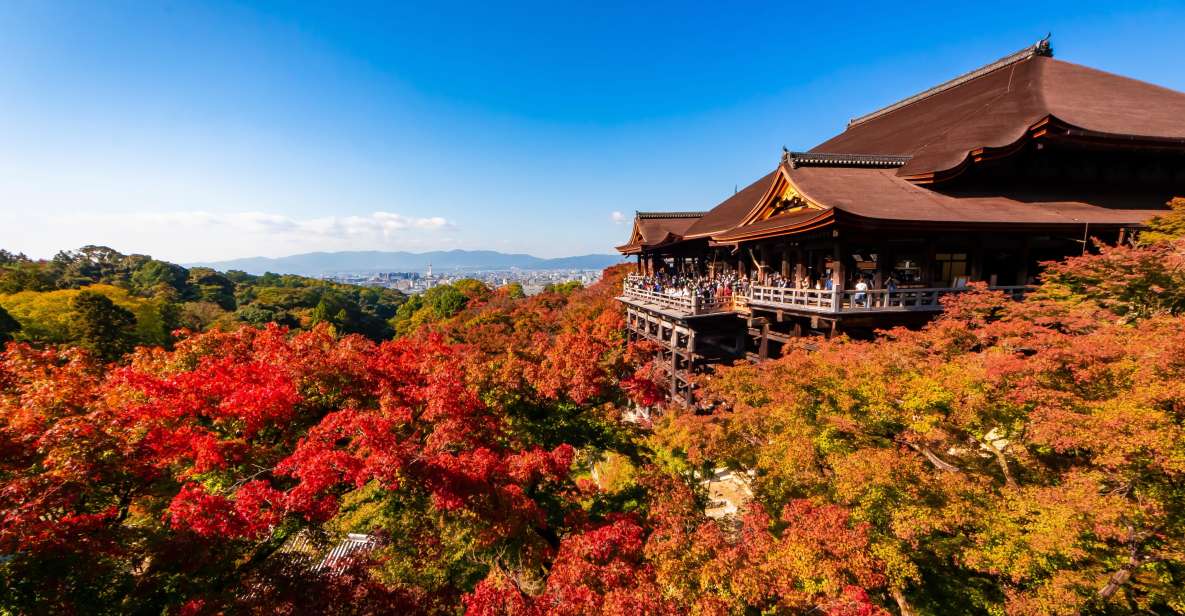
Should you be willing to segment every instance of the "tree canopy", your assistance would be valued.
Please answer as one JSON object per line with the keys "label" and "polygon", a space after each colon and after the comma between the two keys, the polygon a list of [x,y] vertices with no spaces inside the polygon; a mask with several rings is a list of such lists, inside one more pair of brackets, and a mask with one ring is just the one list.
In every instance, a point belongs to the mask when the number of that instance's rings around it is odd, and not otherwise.
{"label": "tree canopy", "polygon": [[17,339],[34,343],[77,344],[76,329],[70,326],[70,302],[81,289],[104,295],[117,305],[136,314],[136,344],[167,345],[172,342],[172,332],[179,327],[199,331],[214,327],[225,328],[273,323],[295,328],[307,328],[326,321],[343,333],[359,333],[375,341],[391,337],[395,331],[391,321],[407,297],[395,290],[352,286],[301,277],[272,274],[254,276],[241,272],[221,273],[208,268],[187,268],[143,255],[124,255],[104,246],[88,246],[76,251],[61,252],[51,260],[36,261],[6,252],[0,255],[0,304],[21,326]]}
{"label": "tree canopy", "polygon": [[[720,369],[698,381],[695,406],[660,406],[655,347],[625,343],[617,295],[625,269],[611,269],[591,288],[554,287],[532,297],[471,283],[443,286],[399,304],[378,290],[340,288],[277,275],[189,273],[181,290],[170,267],[119,282],[125,260],[100,249],[38,265],[1,253],[6,271],[41,285],[38,268],[68,268],[80,286],[14,292],[0,301],[65,293],[79,332],[57,344],[35,344],[23,329],[0,352],[0,613],[354,613],[511,615],[628,614],[1036,615],[1177,613],[1185,609],[1185,321],[1177,295],[1185,242],[1168,223],[1156,223],[1157,236],[1049,265],[1039,291],[1019,303],[980,286],[947,299],[943,314],[921,329],[893,329],[864,342],[840,338],[790,344],[781,359]],[[171,346],[140,341],[138,301],[184,306],[176,319],[208,319],[206,331],[181,332]],[[707,480],[727,471],[746,489],[737,514],[710,518]],[[661,407],[650,427],[622,421],[622,412],[638,404]],[[234,312],[192,288],[194,279],[233,293]],[[336,561],[326,557],[352,533],[368,546]],[[387,327],[387,340],[357,331],[370,315]],[[162,284],[188,300],[167,300]]]}

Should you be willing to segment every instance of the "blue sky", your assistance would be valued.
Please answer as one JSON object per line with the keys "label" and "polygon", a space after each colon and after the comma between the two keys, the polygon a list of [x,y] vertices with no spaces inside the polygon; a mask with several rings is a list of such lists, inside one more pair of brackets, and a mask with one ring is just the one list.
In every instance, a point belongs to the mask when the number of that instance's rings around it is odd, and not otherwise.
{"label": "blue sky", "polygon": [[611,251],[626,235],[633,210],[706,209],[775,166],[782,146],[805,150],[842,129],[849,119],[1024,47],[1052,31],[1056,57],[1185,91],[1185,2],[1148,2],[842,3],[737,2],[615,3],[538,2],[495,7],[492,3],[321,3],[41,2],[0,2],[0,247],[42,257],[92,242],[181,262],[319,250],[484,248],[552,256]]}

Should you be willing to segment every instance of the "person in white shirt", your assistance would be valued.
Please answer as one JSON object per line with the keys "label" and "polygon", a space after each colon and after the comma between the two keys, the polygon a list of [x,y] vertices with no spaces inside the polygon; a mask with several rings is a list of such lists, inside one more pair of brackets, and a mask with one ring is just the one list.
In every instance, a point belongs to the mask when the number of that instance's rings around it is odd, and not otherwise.
{"label": "person in white shirt", "polygon": [[868,298],[869,299],[867,292],[869,287],[864,278],[861,278],[855,286],[856,293],[853,298],[855,305],[869,306]]}

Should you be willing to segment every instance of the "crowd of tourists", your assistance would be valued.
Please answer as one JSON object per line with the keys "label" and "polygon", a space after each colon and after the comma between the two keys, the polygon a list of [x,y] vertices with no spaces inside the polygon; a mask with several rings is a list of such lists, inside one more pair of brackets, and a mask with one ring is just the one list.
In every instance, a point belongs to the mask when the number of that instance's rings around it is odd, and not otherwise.
{"label": "crowd of tourists", "polygon": [[747,295],[751,284],[748,276],[740,276],[733,272],[723,272],[713,276],[703,276],[679,274],[668,274],[664,272],[659,272],[651,276],[630,277],[625,283],[632,288],[663,294],[674,297],[683,297],[698,298],[702,300],[727,298],[737,295]]}
{"label": "crowd of tourists", "polygon": [[[626,282],[627,287],[677,297],[697,298],[701,300],[724,299],[738,295],[747,296],[752,285],[789,289],[810,289],[824,291],[833,290],[833,279],[828,275],[813,280],[807,277],[796,279],[776,273],[767,274],[762,281],[753,281],[747,276],[731,271],[725,271],[712,276],[659,272],[649,276],[631,276]],[[866,292],[872,288],[871,280],[861,276],[852,287],[857,293],[852,297],[855,304],[867,304],[870,298]],[[893,293],[897,289],[896,280],[890,276],[883,288]]]}

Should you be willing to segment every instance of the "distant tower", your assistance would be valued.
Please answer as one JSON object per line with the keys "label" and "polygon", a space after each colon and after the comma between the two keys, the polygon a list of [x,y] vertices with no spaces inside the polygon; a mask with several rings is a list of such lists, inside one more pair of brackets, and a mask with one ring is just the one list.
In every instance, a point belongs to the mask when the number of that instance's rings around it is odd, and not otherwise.
{"label": "distant tower", "polygon": [[426,273],[426,278],[432,278],[433,276],[431,263],[429,262]]}

